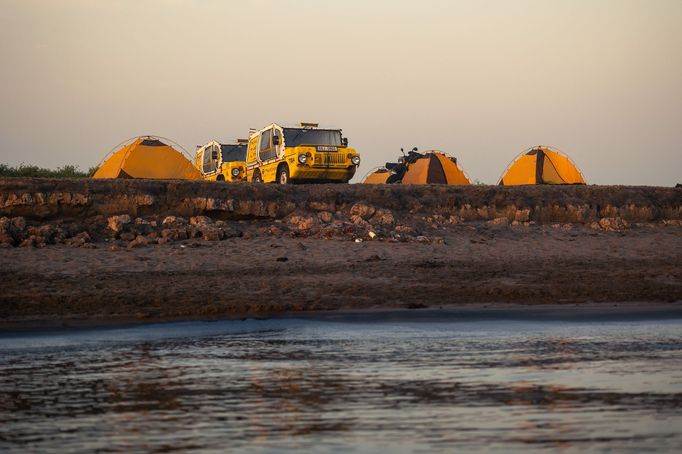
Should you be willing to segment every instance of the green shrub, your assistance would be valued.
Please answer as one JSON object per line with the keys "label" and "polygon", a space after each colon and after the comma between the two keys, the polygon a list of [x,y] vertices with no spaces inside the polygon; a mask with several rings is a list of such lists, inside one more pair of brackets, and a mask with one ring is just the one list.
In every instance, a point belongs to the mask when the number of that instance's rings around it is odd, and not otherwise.
{"label": "green shrub", "polygon": [[28,165],[23,163],[18,166],[10,166],[0,162],[0,177],[32,177],[55,178],[82,178],[89,177],[97,168],[95,167],[91,168],[86,172],[81,171],[77,165],[65,165],[56,169],[51,169],[43,168],[33,165]]}

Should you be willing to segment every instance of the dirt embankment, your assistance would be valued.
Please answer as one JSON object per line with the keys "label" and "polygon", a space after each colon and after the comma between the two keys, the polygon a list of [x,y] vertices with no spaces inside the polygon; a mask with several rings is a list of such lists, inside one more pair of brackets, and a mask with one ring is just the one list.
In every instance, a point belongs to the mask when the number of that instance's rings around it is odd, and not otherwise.
{"label": "dirt embankment", "polygon": [[299,311],[378,308],[436,308],[469,304],[519,303],[523,304],[653,302],[672,304],[682,302],[682,189],[642,187],[490,187],[323,185],[288,186],[127,180],[107,181],[75,180],[2,179],[0,189],[0,326],[21,326],[58,323],[226,317]]}
{"label": "dirt embankment", "polygon": [[127,214],[133,217],[176,215],[186,217],[204,215],[223,220],[246,219],[280,219],[296,211],[300,214],[328,211],[339,215],[361,200],[377,208],[390,210],[396,215],[425,216],[455,216],[464,221],[484,221],[507,217],[510,221],[561,222],[589,223],[604,218],[621,218],[628,222],[651,222],[682,219],[682,189],[654,187],[601,186],[532,186],[518,187],[484,186],[457,187],[453,186],[347,185],[313,185],[289,186],[136,180],[102,180],[0,179],[0,216],[22,216],[28,219],[46,221],[63,218],[81,218]]}

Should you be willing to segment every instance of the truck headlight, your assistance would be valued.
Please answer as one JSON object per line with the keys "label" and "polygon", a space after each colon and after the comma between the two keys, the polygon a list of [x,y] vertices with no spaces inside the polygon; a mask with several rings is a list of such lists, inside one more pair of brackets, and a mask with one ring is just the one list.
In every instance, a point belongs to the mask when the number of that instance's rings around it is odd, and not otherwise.
{"label": "truck headlight", "polygon": [[307,160],[308,159],[306,155],[301,154],[301,155],[298,156],[298,162],[301,164],[306,164]]}
{"label": "truck headlight", "polygon": [[351,163],[352,161],[353,165],[357,165],[356,166],[360,164],[360,157],[358,156],[354,156],[351,159]]}
{"label": "truck headlight", "polygon": [[240,169],[238,168],[233,168],[231,171],[232,176],[235,177],[239,176],[240,172]]}

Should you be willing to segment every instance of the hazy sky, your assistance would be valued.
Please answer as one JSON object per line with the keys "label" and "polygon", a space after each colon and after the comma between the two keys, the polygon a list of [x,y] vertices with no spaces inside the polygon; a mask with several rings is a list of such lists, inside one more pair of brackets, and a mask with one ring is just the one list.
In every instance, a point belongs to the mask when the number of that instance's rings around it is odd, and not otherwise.
{"label": "hazy sky", "polygon": [[470,178],[494,184],[510,160],[523,149],[538,144],[550,144],[568,153],[578,163],[589,183],[671,185],[682,181],[682,0],[423,0],[419,1],[377,0],[0,0],[0,162],[37,164],[52,167],[75,162],[83,169],[93,166],[116,144],[134,135],[154,134],[172,138],[193,153],[195,145],[214,139],[230,141],[274,121],[287,124],[310,121],[341,128],[364,158],[358,176],[397,156],[400,148],[440,149],[457,156]]}

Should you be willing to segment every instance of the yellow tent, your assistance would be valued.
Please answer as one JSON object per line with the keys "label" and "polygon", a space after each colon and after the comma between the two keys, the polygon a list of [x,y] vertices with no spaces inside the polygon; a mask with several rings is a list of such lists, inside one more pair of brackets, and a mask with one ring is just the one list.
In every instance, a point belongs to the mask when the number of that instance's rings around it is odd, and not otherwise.
{"label": "yellow tent", "polygon": [[168,179],[195,180],[201,179],[201,175],[192,162],[171,146],[152,136],[137,137],[131,142],[123,146],[105,159],[93,176],[95,179],[110,178]]}
{"label": "yellow tent", "polygon": [[508,166],[498,184],[503,185],[562,184],[586,184],[582,173],[566,155],[546,147],[538,146],[524,152],[519,156]]}
{"label": "yellow tent", "polygon": [[459,185],[471,185],[470,180],[458,166],[455,159],[447,156],[443,153],[438,151],[430,151],[409,164],[401,180],[401,184],[436,184]]}
{"label": "yellow tent", "polygon": [[378,168],[366,176],[362,183],[367,184],[386,184],[388,179],[392,174],[392,172],[385,168]]}

